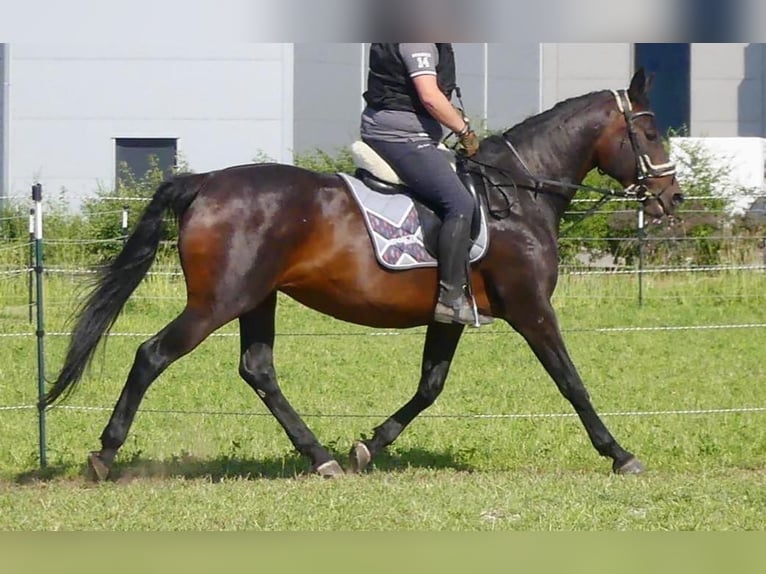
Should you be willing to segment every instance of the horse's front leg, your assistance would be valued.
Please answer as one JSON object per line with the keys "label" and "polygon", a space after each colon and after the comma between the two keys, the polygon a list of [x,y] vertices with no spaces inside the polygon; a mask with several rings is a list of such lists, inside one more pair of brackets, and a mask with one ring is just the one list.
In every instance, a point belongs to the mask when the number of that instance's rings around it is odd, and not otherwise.
{"label": "horse's front leg", "polygon": [[619,474],[637,474],[644,470],[643,464],[632,454],[621,447],[597,414],[591,402],[582,380],[568,354],[560,331],[555,313],[549,301],[540,300],[536,303],[525,305],[523,309],[517,309],[507,320],[511,326],[523,336],[548,373],[553,379],[562,395],[571,403],[584,426],[593,445],[600,455],[611,458],[613,471]]}
{"label": "horse's front leg", "polygon": [[359,441],[354,444],[350,454],[352,469],[357,472],[363,471],[378,453],[393,442],[403,431],[408,424],[425,409],[432,405],[443,389],[456,348],[463,330],[463,325],[434,323],[428,326],[423,353],[421,376],[417,391],[411,399],[390,417],[375,429],[372,439]]}

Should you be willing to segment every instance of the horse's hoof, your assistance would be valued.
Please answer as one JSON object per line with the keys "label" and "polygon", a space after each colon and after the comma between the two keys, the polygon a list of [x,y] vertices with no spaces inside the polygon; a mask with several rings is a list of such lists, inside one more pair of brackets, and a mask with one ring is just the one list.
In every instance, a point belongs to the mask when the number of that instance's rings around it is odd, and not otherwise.
{"label": "horse's hoof", "polygon": [[364,471],[370,463],[372,458],[370,451],[362,441],[357,441],[352,447],[350,453],[350,460],[352,471],[355,473],[360,473]]}
{"label": "horse's hoof", "polygon": [[615,465],[614,466],[613,470],[615,474],[624,475],[634,475],[643,473],[646,470],[644,465],[635,457],[631,457],[630,459],[619,467]]}
{"label": "horse's hoof", "polygon": [[88,463],[92,476],[93,480],[97,482],[104,481],[109,477],[110,468],[102,459],[99,452],[95,451],[89,454],[88,459]]}
{"label": "horse's hoof", "polygon": [[316,467],[315,472],[324,478],[336,478],[344,475],[346,473],[344,471],[337,461],[333,460],[330,460]]}

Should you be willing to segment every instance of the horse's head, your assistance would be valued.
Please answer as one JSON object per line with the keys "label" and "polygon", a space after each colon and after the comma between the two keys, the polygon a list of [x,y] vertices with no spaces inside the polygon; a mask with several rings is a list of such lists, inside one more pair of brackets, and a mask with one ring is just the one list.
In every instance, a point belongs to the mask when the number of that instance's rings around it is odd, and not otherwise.
{"label": "horse's head", "polygon": [[627,91],[614,91],[613,108],[609,115],[609,123],[596,143],[594,163],[603,171],[616,179],[632,194],[642,202],[645,214],[656,219],[672,215],[675,209],[684,199],[675,176],[676,171],[655,125],[654,114],[650,111],[648,93],[652,82],[641,67],[634,75]]}

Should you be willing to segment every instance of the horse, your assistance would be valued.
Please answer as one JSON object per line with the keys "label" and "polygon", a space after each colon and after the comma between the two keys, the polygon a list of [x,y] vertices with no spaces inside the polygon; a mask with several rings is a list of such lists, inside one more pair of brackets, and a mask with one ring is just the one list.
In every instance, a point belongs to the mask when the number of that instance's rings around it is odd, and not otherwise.
{"label": "horse", "polygon": [[[464,325],[436,323],[431,319],[437,295],[436,271],[429,267],[396,272],[384,269],[375,259],[363,219],[340,175],[315,172],[287,164],[271,163],[235,166],[207,173],[175,175],[158,187],[121,251],[103,268],[75,314],[73,331],[61,371],[39,404],[46,409],[67,398],[79,382],[96,349],[151,266],[161,240],[164,214],[173,212],[179,225],[177,246],[187,292],[186,303],[179,315],[138,347],[124,386],[100,438],[101,449],[90,453],[87,461],[96,480],[106,480],[149,385],[172,363],[188,353],[219,328],[237,318],[239,324],[241,356],[238,371],[283,428],[294,448],[310,462],[310,472],[326,477],[342,476],[344,469],[310,429],[281,392],[273,362],[277,292],[281,292],[314,310],[344,321],[377,328],[408,328],[427,325],[418,390],[405,404],[375,428],[372,438],[354,442],[350,454],[350,471],[361,472],[442,392]],[[505,216],[489,217],[490,244],[485,256],[470,267],[470,280],[479,313],[503,320],[521,335],[575,411],[598,455],[611,459],[615,474],[634,474],[644,471],[644,463],[618,443],[595,411],[586,388],[567,351],[551,301],[558,277],[557,233],[562,216],[590,170],[597,168],[615,178],[651,218],[670,217],[683,197],[649,108],[649,79],[642,68],[633,75],[627,90],[602,90],[567,99],[505,131],[482,138],[478,153],[465,161],[481,171],[486,189],[503,189],[511,204]]]}

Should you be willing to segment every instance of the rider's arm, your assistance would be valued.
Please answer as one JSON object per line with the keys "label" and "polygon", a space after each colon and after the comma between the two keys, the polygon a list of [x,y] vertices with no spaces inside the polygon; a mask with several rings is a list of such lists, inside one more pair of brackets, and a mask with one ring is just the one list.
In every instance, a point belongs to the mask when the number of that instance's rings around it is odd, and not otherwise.
{"label": "rider's arm", "polygon": [[450,130],[459,134],[468,127],[461,114],[454,107],[438,86],[436,67],[438,63],[438,51],[435,44],[421,43],[400,43],[399,52],[407,72],[413,83],[419,98],[430,115]]}
{"label": "rider's arm", "polygon": [[432,117],[433,117],[443,125],[452,131],[459,134],[467,127],[466,123],[459,111],[453,106],[438,86],[436,76],[432,75],[420,75],[412,79],[419,97],[421,101]]}

